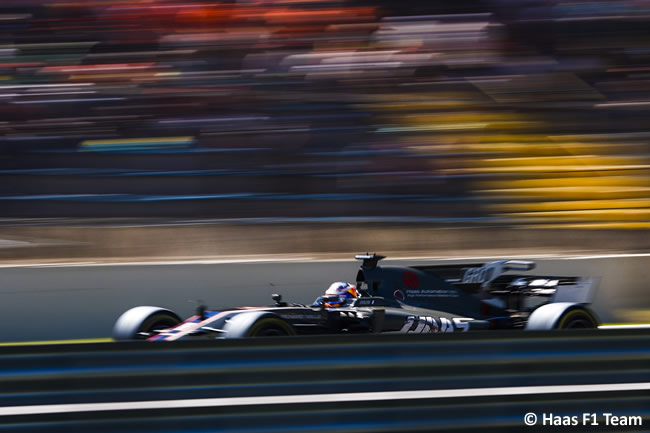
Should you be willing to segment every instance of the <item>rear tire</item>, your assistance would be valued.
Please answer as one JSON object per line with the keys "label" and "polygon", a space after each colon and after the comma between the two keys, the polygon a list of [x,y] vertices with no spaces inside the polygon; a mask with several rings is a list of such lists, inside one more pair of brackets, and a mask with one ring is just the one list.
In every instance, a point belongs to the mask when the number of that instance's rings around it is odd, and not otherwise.
{"label": "rear tire", "polygon": [[146,339],[155,334],[155,330],[161,330],[176,326],[182,321],[178,315],[169,310],[157,307],[147,306],[139,306],[126,311],[119,317],[114,326],[112,335],[115,340],[141,340]]}
{"label": "rear tire", "polygon": [[533,311],[526,325],[526,330],[545,330],[568,329],[594,329],[598,327],[599,322],[595,314],[583,305],[571,303],[553,303],[544,305]]}

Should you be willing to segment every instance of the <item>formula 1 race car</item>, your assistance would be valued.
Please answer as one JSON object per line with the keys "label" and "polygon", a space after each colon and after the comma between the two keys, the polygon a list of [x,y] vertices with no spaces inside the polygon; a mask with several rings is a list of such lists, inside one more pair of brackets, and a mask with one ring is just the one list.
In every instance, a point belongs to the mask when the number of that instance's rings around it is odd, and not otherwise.
{"label": "formula 1 race car", "polygon": [[356,255],[362,262],[356,278],[357,297],[350,299],[334,299],[329,296],[320,296],[312,305],[290,304],[282,301],[281,295],[273,294],[274,304],[262,307],[245,307],[222,311],[212,311],[201,305],[196,314],[184,320],[171,311],[160,307],[141,306],[130,309],[121,315],[114,325],[113,336],[115,340],[145,339],[152,341],[170,341],[182,338],[232,338],[313,334],[363,333],[423,333],[456,332],[495,329],[547,330],[573,328],[597,328],[599,324],[597,317],[588,307],[595,288],[595,279],[576,277],[525,275],[520,272],[534,269],[534,261],[504,260],[487,263],[422,266],[380,266],[378,262],[385,257],[375,254]]}

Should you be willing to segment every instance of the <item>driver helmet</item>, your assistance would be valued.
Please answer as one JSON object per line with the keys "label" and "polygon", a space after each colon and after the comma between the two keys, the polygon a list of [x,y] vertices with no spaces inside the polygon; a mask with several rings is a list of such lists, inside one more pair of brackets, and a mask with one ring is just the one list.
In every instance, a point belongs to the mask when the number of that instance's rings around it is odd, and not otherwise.
{"label": "driver helmet", "polygon": [[338,301],[333,301],[335,300],[325,302],[325,307],[339,307],[344,305],[351,300],[358,298],[359,296],[355,286],[353,284],[346,282],[335,282],[326,290],[325,295],[327,297],[338,297]]}

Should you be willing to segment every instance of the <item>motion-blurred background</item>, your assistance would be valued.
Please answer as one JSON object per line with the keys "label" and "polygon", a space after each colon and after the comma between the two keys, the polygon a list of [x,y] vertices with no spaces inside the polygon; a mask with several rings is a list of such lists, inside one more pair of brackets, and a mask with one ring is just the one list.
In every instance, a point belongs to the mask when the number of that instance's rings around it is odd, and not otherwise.
{"label": "motion-blurred background", "polygon": [[184,256],[265,253],[396,251],[437,251],[441,254],[497,248],[501,254],[513,248],[552,253],[564,249],[647,251],[650,225],[650,0],[554,1],[311,0],[205,1],[130,0],[64,1],[4,0],[0,5],[0,241],[2,259],[119,256]]}

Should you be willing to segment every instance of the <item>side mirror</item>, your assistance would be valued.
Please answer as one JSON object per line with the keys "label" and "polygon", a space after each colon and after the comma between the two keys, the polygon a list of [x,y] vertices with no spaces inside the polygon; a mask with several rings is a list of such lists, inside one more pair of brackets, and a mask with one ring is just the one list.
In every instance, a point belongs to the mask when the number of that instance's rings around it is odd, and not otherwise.
{"label": "side mirror", "polygon": [[272,294],[272,299],[275,303],[275,305],[279,307],[288,305],[285,303],[287,302],[282,302],[282,295],[280,294]]}

